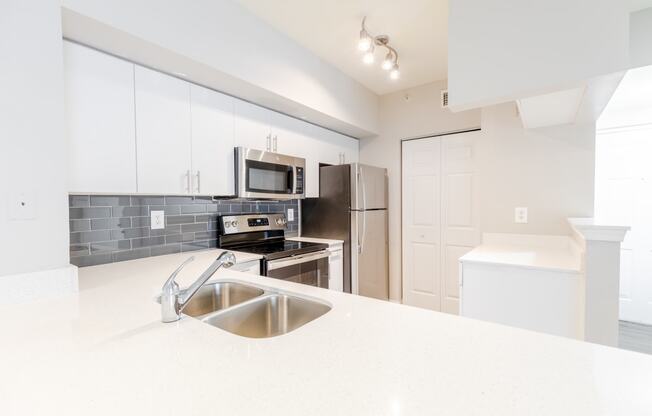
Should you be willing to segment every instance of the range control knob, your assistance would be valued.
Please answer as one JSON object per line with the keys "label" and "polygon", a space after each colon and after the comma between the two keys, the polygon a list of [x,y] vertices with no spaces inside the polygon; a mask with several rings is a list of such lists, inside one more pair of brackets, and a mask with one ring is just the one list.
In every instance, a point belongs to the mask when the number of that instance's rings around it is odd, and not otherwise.
{"label": "range control knob", "polygon": [[237,227],[238,226],[238,222],[239,221],[235,220],[231,222],[231,226],[233,227]]}
{"label": "range control knob", "polygon": [[283,219],[281,218],[277,218],[275,221],[276,224],[278,225],[282,225],[283,223]]}
{"label": "range control knob", "polygon": [[224,223],[224,227],[227,228],[231,227],[230,226],[230,222],[229,221],[225,221]]}

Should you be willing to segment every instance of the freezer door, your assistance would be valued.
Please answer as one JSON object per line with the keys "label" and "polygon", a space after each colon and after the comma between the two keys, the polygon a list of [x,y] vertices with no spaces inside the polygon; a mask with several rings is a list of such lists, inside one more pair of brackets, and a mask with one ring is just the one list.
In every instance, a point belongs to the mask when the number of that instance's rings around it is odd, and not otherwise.
{"label": "freezer door", "polygon": [[351,164],[351,210],[387,209],[387,173],[386,169],[360,164]]}
{"label": "freezer door", "polygon": [[388,250],[387,225],[387,210],[373,210],[371,211],[352,211],[352,248],[351,252],[352,262],[352,293],[384,300],[389,299]]}

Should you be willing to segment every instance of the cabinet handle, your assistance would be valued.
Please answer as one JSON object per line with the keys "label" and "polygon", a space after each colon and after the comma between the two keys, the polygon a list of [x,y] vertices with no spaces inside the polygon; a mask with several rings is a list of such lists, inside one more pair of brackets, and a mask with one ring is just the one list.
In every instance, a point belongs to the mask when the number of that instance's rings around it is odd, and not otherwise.
{"label": "cabinet handle", "polygon": [[267,151],[271,151],[271,134],[268,134],[266,138],[266,149]]}
{"label": "cabinet handle", "polygon": [[200,194],[201,192],[200,174],[200,171],[198,170],[196,175],[197,185],[197,193]]}
{"label": "cabinet handle", "polygon": [[342,157],[342,164],[345,164],[346,163],[346,159],[345,154],[344,152],[341,153]]}
{"label": "cabinet handle", "polygon": [[277,152],[277,136],[275,135],[273,139],[273,151],[276,152]]}
{"label": "cabinet handle", "polygon": [[186,187],[186,191],[189,195],[190,194],[192,189],[191,180],[191,171],[189,170],[187,170],[186,175],[187,180]]}

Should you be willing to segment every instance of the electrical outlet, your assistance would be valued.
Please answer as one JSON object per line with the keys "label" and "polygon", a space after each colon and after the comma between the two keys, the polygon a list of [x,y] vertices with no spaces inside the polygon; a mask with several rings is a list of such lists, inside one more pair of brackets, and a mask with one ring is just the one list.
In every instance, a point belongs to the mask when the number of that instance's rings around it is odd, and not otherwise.
{"label": "electrical outlet", "polygon": [[528,208],[526,207],[516,207],[515,210],[515,223],[518,223],[523,224],[528,223]]}
{"label": "electrical outlet", "polygon": [[164,211],[151,211],[151,228],[152,230],[159,229],[164,229],[165,227],[165,220]]}
{"label": "electrical outlet", "polygon": [[294,209],[292,208],[288,208],[287,213],[288,218],[286,219],[289,221],[294,221]]}

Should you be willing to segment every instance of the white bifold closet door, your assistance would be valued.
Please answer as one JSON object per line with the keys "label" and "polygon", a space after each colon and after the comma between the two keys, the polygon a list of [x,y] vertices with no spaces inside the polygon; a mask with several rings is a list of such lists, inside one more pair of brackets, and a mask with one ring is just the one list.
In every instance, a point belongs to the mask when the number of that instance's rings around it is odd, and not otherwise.
{"label": "white bifold closet door", "polygon": [[405,141],[402,145],[402,253],[403,303],[411,305],[455,314],[459,313],[459,258],[479,243],[480,239],[475,209],[474,142],[479,132],[468,132],[444,136]]}

